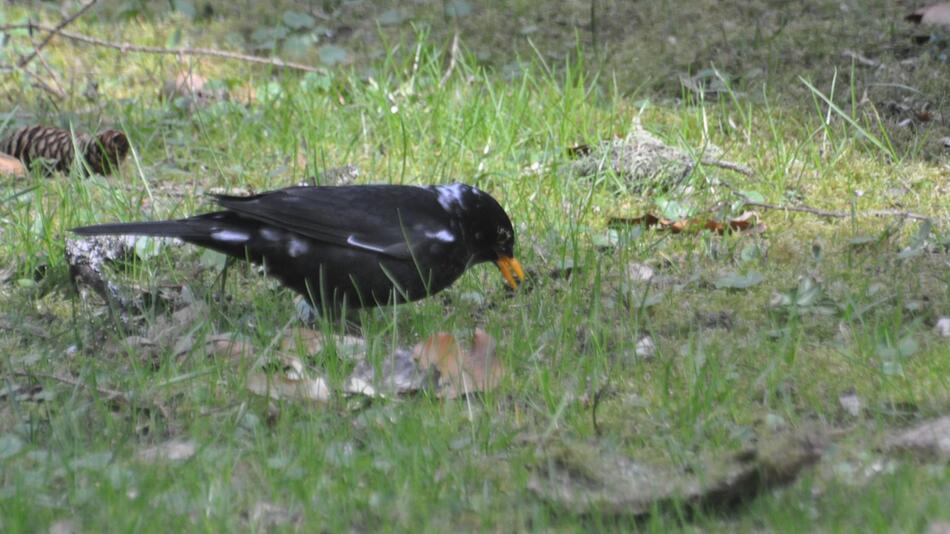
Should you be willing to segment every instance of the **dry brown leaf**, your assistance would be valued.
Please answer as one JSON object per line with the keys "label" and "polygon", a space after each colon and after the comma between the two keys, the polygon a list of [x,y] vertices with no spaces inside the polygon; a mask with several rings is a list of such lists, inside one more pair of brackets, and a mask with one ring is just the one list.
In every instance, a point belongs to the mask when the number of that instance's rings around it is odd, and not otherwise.
{"label": "dry brown leaf", "polygon": [[322,352],[330,343],[336,347],[338,352],[342,354],[350,354],[363,351],[365,344],[363,339],[353,336],[332,336],[332,340],[328,339],[322,332],[308,328],[298,327],[286,330],[279,346],[282,352],[311,355]]}
{"label": "dry brown leaf", "polygon": [[757,215],[753,212],[745,212],[739,216],[722,221],[710,219],[695,218],[675,221],[658,217],[650,213],[637,217],[624,217],[620,216],[610,217],[608,221],[608,226],[634,225],[642,225],[649,228],[656,227],[675,233],[680,233],[686,231],[710,230],[721,235],[730,232],[737,232],[741,231],[759,233],[765,230],[765,224],[757,224]]}
{"label": "dry brown leaf", "polygon": [[414,348],[413,357],[423,370],[434,369],[438,372],[438,386],[437,397],[444,399],[451,399],[481,391],[488,391],[497,387],[504,375],[504,369],[495,357],[496,341],[482,329],[476,329],[471,351],[462,351],[453,335],[439,332]]}
{"label": "dry brown leaf", "polygon": [[2,153],[0,153],[0,176],[26,177],[28,171],[21,161],[17,159]]}
{"label": "dry brown leaf", "polygon": [[255,350],[252,344],[246,341],[237,338],[231,334],[220,334],[208,337],[205,342],[205,350],[207,355],[214,358],[220,358],[235,359],[239,360],[248,358],[254,354]]}
{"label": "dry brown leaf", "polygon": [[180,97],[198,97],[203,90],[206,83],[205,78],[194,72],[181,71],[173,78],[166,80],[160,92],[160,98],[163,100],[170,100]]}
{"label": "dry brown leaf", "polygon": [[950,28],[950,2],[945,2],[924,7],[917,10],[906,17],[906,20],[913,22],[917,24],[942,26]]}
{"label": "dry brown leaf", "polygon": [[330,399],[330,388],[325,378],[318,376],[310,376],[301,360],[285,354],[280,354],[277,359],[282,367],[278,372],[272,374],[262,371],[255,371],[247,374],[247,388],[255,394],[269,397],[276,400],[296,400],[326,402]]}

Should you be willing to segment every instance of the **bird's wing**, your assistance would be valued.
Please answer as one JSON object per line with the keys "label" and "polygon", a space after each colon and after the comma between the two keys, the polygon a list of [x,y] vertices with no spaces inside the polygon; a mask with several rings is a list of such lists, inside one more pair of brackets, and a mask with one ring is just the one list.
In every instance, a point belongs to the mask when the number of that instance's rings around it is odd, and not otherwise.
{"label": "bird's wing", "polygon": [[321,242],[373,251],[400,259],[408,259],[411,255],[410,247],[441,237],[453,237],[449,215],[439,205],[433,193],[425,188],[402,186],[373,186],[325,187],[293,187],[245,197],[218,195],[216,200],[221,206],[242,216],[265,222],[276,227],[295,232]]}

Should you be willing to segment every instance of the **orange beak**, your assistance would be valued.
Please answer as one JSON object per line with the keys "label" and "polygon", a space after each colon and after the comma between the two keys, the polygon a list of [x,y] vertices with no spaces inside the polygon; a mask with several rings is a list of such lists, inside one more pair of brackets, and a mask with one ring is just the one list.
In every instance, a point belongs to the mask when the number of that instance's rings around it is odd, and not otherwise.
{"label": "orange beak", "polygon": [[[496,260],[496,264],[500,270],[502,275],[508,284],[513,289],[517,289],[518,283],[524,281],[525,277],[522,267],[519,261],[516,258],[503,256]],[[517,275],[518,281],[514,280]]]}

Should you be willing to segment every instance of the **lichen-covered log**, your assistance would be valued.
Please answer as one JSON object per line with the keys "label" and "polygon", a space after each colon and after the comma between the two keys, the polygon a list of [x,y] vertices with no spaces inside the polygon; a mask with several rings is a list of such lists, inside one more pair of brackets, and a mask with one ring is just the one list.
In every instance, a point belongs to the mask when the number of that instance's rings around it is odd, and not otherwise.
{"label": "lichen-covered log", "polygon": [[90,171],[97,174],[109,174],[114,171],[129,152],[129,143],[125,134],[113,129],[106,130],[94,137],[79,133],[75,134],[75,145],[72,132],[59,128],[37,125],[17,129],[0,141],[0,151],[21,160],[28,168],[33,161],[42,160],[49,161],[49,170],[68,171],[74,159],[74,147],[78,147]]}

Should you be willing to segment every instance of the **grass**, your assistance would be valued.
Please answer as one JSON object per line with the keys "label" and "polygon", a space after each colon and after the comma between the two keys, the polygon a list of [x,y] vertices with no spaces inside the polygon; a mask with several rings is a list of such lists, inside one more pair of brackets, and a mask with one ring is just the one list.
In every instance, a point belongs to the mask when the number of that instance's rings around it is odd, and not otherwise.
{"label": "grass", "polygon": [[[945,160],[857,101],[867,79],[820,65],[784,69],[777,79],[804,78],[795,88],[775,88],[754,78],[717,96],[663,95],[662,85],[630,85],[601,67],[581,42],[567,60],[525,53],[513,81],[465,54],[445,84],[441,38],[390,37],[386,54],[315,78],[202,61],[200,71],[235,87],[247,81],[259,96],[253,104],[219,103],[190,113],[156,100],[157,83],[179,67],[167,59],[137,55],[117,64],[114,52],[80,49],[101,76],[103,97],[93,113],[81,114],[78,95],[55,111],[42,94],[11,78],[8,105],[37,119],[94,130],[100,120],[123,127],[136,152],[115,177],[6,179],[1,197],[36,188],[1,205],[0,259],[15,272],[0,288],[5,334],[0,340],[3,388],[24,388],[0,397],[0,524],[5,531],[35,531],[67,518],[85,530],[246,529],[397,530],[700,529],[733,530],[920,530],[950,517],[941,503],[950,486],[946,465],[880,452],[883,439],[896,427],[947,412],[950,401],[948,345],[931,327],[950,305],[945,246]],[[206,312],[147,351],[127,337],[143,332],[119,326],[97,297],[73,293],[62,252],[68,227],[99,222],[180,216],[208,208],[207,190],[257,191],[286,186],[347,162],[359,166],[363,182],[432,183],[462,180],[491,191],[513,217],[518,235],[517,255],[538,277],[534,290],[508,297],[494,268],[474,268],[441,297],[363,315],[372,359],[445,330],[466,339],[477,325],[494,336],[508,374],[500,387],[469,403],[421,397],[369,403],[341,397],[315,405],[263,399],[245,389],[249,366],[194,354],[174,356],[179,339],[235,331],[263,349],[295,315],[292,295],[243,267],[226,279],[225,300],[217,300],[218,260],[191,247],[167,247],[145,254],[114,275],[133,292],[185,286]],[[819,464],[784,489],[764,493],[738,510],[658,510],[639,524],[593,511],[580,518],[539,499],[525,488],[549,444],[584,443],[649,463],[691,468],[707,457],[727,457],[775,431],[817,426],[840,432]],[[699,209],[737,198],[717,184],[721,179],[769,200],[854,212],[900,206],[939,218],[928,232],[915,223],[858,217],[831,222],[803,214],[761,213],[768,230],[759,236],[607,229],[608,215],[658,209],[615,175],[583,180],[569,175],[566,147],[630,132],[636,120],[673,146],[695,151],[711,144],[757,171],[752,179],[703,166],[690,177],[695,192],[674,199]],[[116,28],[124,39],[163,43],[177,19],[156,18]],[[182,462],[142,460],[140,451],[172,439],[194,441],[198,451]],[[792,292],[804,277],[819,285],[821,306],[770,306],[774,294]],[[631,293],[630,264],[647,262],[657,270],[654,305]],[[307,359],[340,384],[352,366],[330,351]],[[715,289],[721,275],[756,271],[765,281],[746,290]],[[866,408],[856,418],[843,412],[838,397],[853,390]],[[157,304],[141,314],[146,325],[169,324],[172,311]],[[115,406],[94,387],[123,391],[138,402]],[[635,355],[636,342],[647,334],[658,346],[650,359]],[[569,263],[576,269],[569,279],[547,279],[542,274]],[[57,66],[77,49],[57,44],[48,53]],[[171,409],[171,419],[138,408],[155,401]],[[90,387],[69,386],[47,376],[71,375]],[[103,31],[99,23],[79,21],[82,31]],[[647,66],[646,80],[670,67]],[[209,21],[207,38],[223,30]]]}

